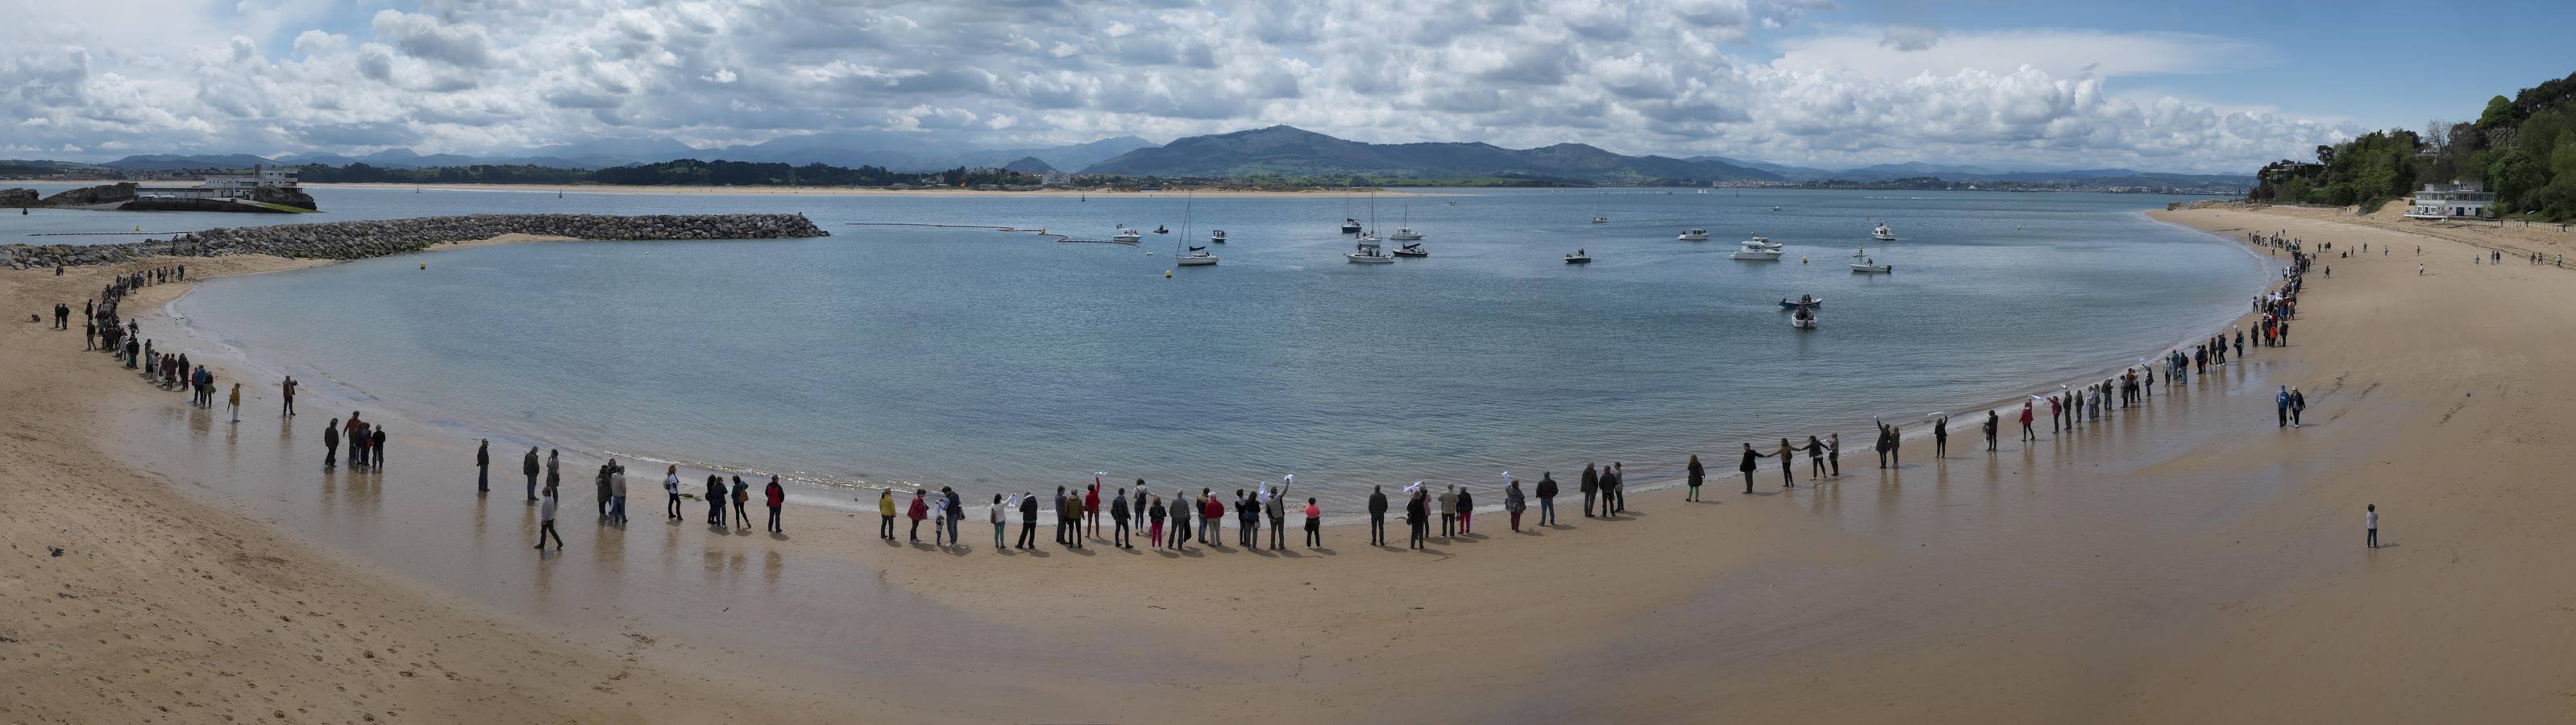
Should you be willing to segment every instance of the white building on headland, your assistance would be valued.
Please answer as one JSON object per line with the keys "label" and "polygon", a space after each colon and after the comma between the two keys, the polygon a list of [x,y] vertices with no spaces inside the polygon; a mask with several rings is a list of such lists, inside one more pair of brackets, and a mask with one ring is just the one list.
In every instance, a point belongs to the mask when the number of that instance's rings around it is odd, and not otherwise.
{"label": "white building on headland", "polygon": [[188,198],[227,199],[250,196],[253,189],[264,186],[287,190],[298,188],[297,172],[293,170],[262,167],[254,167],[252,174],[205,175],[200,186],[190,187],[140,186],[135,190],[139,199],[184,199]]}
{"label": "white building on headland", "polygon": [[2428,183],[2416,194],[2405,217],[2419,219],[2442,219],[2456,217],[2486,218],[2496,195],[2483,189],[2482,181],[2455,181],[2450,183]]}

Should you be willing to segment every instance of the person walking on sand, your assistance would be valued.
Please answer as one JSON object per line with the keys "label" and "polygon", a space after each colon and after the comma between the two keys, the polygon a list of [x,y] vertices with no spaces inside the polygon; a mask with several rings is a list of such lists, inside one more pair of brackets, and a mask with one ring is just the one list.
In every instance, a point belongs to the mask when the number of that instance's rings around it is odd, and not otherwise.
{"label": "person walking on sand", "polygon": [[1320,526],[1321,510],[1315,498],[1309,497],[1303,509],[1304,517],[1305,545],[1310,549],[1321,548]]}
{"label": "person walking on sand", "polygon": [[1034,529],[1038,516],[1038,505],[1032,492],[1022,492],[1018,505],[1022,523],[1020,533],[1015,544],[1016,548],[1025,550],[1034,549]]}
{"label": "person walking on sand", "polygon": [[294,401],[299,384],[291,375],[286,377],[281,385],[282,391],[282,417],[292,418],[295,414]]}
{"label": "person walking on sand", "polygon": [[1131,513],[1124,488],[1119,488],[1112,499],[1110,517],[1113,523],[1113,546],[1124,549],[1131,549],[1129,520]]}
{"label": "person walking on sand", "polygon": [[[682,498],[679,491],[680,479],[676,473],[676,464],[671,464],[666,470],[665,486],[666,494],[666,511],[667,519],[673,521],[682,521]],[[530,459],[533,463],[533,448]]]}
{"label": "person walking on sand", "polygon": [[2379,515],[2376,513],[2375,504],[2366,504],[2365,516],[2366,536],[2366,548],[2378,548],[2377,540]]}
{"label": "person walking on sand", "polygon": [[2286,428],[2289,424],[2289,410],[2291,398],[2286,385],[2282,385],[2275,397],[2277,422],[2276,427]]}
{"label": "person walking on sand", "polygon": [[476,466],[478,470],[477,492],[488,492],[488,471],[490,463],[489,446],[488,439],[481,439],[479,443],[476,458]]}
{"label": "person walking on sand", "polygon": [[2301,419],[2305,406],[2304,396],[2301,391],[2294,387],[2289,390],[2290,401],[2289,410],[2291,427],[2296,428],[2300,427],[2302,423]]}
{"label": "person walking on sand", "polygon": [[1537,484],[1535,492],[1539,500],[1540,510],[1538,525],[1544,526],[1557,524],[1553,500],[1559,494],[1559,483],[1553,480],[1551,473],[1543,471],[1542,477]]}
{"label": "person walking on sand", "polygon": [[1510,530],[1515,533],[1521,532],[1522,513],[1526,508],[1526,497],[1518,483],[1507,475],[1507,482],[1504,492],[1504,505],[1509,521]]}
{"label": "person walking on sand", "polygon": [[1367,508],[1372,546],[1386,547],[1385,526],[1385,518],[1388,508],[1388,502],[1382,490],[1382,485],[1374,486],[1367,502]]}
{"label": "person walking on sand", "polygon": [[540,533],[535,549],[542,551],[548,538],[552,538],[558,550],[563,549],[563,542],[556,528],[557,492],[553,487],[547,487],[539,504],[539,513],[541,524]]}
{"label": "person walking on sand", "polygon": [[540,473],[540,461],[537,447],[532,446],[523,459],[523,472],[527,483],[525,492],[527,500],[534,502],[537,498],[538,477]]}
{"label": "person walking on sand", "polygon": [[[339,421],[334,417],[324,428],[322,436],[326,448],[325,467],[329,468],[335,465],[337,451],[341,438]],[[535,500],[532,486],[530,500]]]}
{"label": "person walking on sand", "polygon": [[1594,503],[1599,487],[1599,476],[1593,464],[1587,463],[1586,467],[1580,477],[1580,491],[1583,497],[1584,518],[1593,518]]}
{"label": "person walking on sand", "polygon": [[1428,507],[1424,491],[1416,490],[1409,496],[1405,514],[1409,532],[1409,549],[1416,550],[1426,549]]}
{"label": "person walking on sand", "polygon": [[[912,520],[912,529],[904,533],[904,539],[908,542],[922,542],[922,520],[930,516],[930,501],[921,498],[928,493],[920,488],[912,488],[912,506],[904,510],[904,517]],[[934,538],[939,532],[933,532]],[[1057,543],[1065,540],[1056,540]]]}
{"label": "person walking on sand", "polygon": [[229,392],[228,410],[231,416],[231,423],[240,423],[241,391],[241,386],[240,382],[234,382]]}
{"label": "person walking on sand", "polygon": [[1757,468],[1757,459],[1769,456],[1756,451],[1749,442],[1743,444],[1742,457],[1739,468],[1745,484],[1744,493],[1749,494],[1753,493],[1753,475]]}
{"label": "person walking on sand", "polygon": [[1458,497],[1454,484],[1445,485],[1439,497],[1439,518],[1441,530],[1441,536],[1444,540],[1452,538],[1456,535],[1456,513]]}
{"label": "person walking on sand", "polygon": [[[1687,492],[1686,501],[1699,501],[1701,489],[1704,482],[1705,469],[1695,454],[1691,454],[1685,468]],[[1517,531],[1517,522],[1513,529]]]}

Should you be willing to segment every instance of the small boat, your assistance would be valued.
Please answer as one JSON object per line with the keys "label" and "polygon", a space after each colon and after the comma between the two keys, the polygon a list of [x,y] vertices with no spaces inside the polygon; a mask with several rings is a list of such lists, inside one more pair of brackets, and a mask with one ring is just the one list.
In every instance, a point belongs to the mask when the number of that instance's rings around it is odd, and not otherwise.
{"label": "small boat", "polygon": [[1591,262],[1592,258],[1588,256],[1587,250],[1578,250],[1577,252],[1565,255],[1564,260],[1565,264],[1587,264]]}
{"label": "small boat", "polygon": [[1774,205],[1771,210],[1775,212],[1780,211],[1782,207]]}
{"label": "small boat", "polygon": [[1802,295],[1795,301],[1784,298],[1778,303],[1782,309],[1796,309],[1802,307],[1811,307],[1820,308],[1824,301],[1822,298],[1818,298],[1807,295]]}
{"label": "small boat", "polygon": [[1850,265],[1853,272],[1868,274],[1892,274],[1893,268],[1892,264],[1883,265],[1875,263],[1874,259],[1865,257],[1862,261]]}
{"label": "small boat", "polygon": [[1429,256],[1429,252],[1418,243],[1407,243],[1392,252],[1393,256],[1421,258]]}
{"label": "small boat", "polygon": [[1409,228],[1409,205],[1407,203],[1404,218],[1400,223],[1399,230],[1390,236],[1391,240],[1400,242],[1421,240],[1424,235]]}
{"label": "small boat", "polygon": [[1361,232],[1361,225],[1353,218],[1346,218],[1345,222],[1340,226],[1340,233],[1347,234],[1355,234]]}
{"label": "small boat", "polygon": [[1213,230],[1209,242],[1217,244],[1224,244],[1227,240],[1227,236],[1225,230]]}
{"label": "small boat", "polygon": [[1781,244],[1773,241],[1761,235],[1756,234],[1751,236],[1744,244],[1748,246],[1755,246],[1764,249],[1777,251],[1783,248]]}
{"label": "small boat", "polygon": [[1881,241],[1895,241],[1897,238],[1892,232],[1887,224],[1883,222],[1878,222],[1870,235],[1873,239]]}
{"label": "small boat", "polygon": [[1381,251],[1376,239],[1372,236],[1363,235],[1359,240],[1355,251],[1345,255],[1350,263],[1372,264],[1392,263],[1395,258]]}
{"label": "small boat", "polygon": [[1589,221],[1593,224],[1603,224],[1609,221],[1606,216],[1597,215]]}
{"label": "small boat", "polygon": [[1811,307],[1798,307],[1790,320],[1794,329],[1812,330],[1817,328],[1818,321],[1815,312]]}
{"label": "small boat", "polygon": [[1706,241],[1709,236],[1706,230],[1698,228],[1690,228],[1685,232],[1678,235],[1676,240],[1683,241]]}
{"label": "small boat", "polygon": [[1210,266],[1218,263],[1218,257],[1205,251],[1206,247],[1188,247],[1189,253],[1176,258],[1176,265],[1181,266]]}
{"label": "small boat", "polygon": [[1112,237],[1112,242],[1125,243],[1138,243],[1143,235],[1140,231],[1125,227],[1121,225]]}
{"label": "small boat", "polygon": [[1157,234],[1168,234],[1169,230],[1165,226],[1158,225],[1157,229],[1152,231]]}
{"label": "small boat", "polygon": [[1746,261],[1778,261],[1784,252],[1776,245],[1766,245],[1757,236],[1756,239],[1743,242],[1738,250],[1730,255],[1731,259]]}

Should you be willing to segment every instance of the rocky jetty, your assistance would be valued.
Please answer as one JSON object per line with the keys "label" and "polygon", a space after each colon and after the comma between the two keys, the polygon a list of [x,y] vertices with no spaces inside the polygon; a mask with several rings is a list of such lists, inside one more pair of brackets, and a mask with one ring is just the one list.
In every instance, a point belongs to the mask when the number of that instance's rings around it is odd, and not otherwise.
{"label": "rocky jetty", "polygon": [[510,233],[606,241],[706,240],[822,237],[829,234],[800,214],[750,215],[656,215],[636,216],[537,214],[533,215],[473,215],[374,221],[354,221],[215,229],[182,235],[169,240],[93,246],[37,246],[18,244],[0,246],[0,258],[16,269],[115,263],[148,256],[212,256],[228,254],[264,254],[283,257],[350,260],[420,251],[436,244],[486,239]]}

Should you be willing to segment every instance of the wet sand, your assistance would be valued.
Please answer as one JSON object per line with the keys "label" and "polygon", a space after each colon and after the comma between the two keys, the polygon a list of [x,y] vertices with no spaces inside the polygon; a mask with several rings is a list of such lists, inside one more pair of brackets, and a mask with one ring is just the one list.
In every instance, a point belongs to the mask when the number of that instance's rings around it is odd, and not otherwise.
{"label": "wet sand", "polygon": [[[1478,515],[1477,534],[1414,552],[1369,548],[1359,526],[1329,527],[1324,549],[1250,553],[1228,546],[1179,554],[1092,546],[1027,553],[994,553],[989,526],[970,516],[961,552],[874,539],[874,516],[791,506],[784,536],[710,528],[695,501],[678,524],[661,521],[655,471],[630,471],[632,524],[602,528],[588,513],[590,459],[565,458],[564,554],[538,557],[515,463],[529,443],[495,441],[494,492],[473,494],[470,443],[360,401],[305,398],[290,430],[264,390],[237,426],[77,352],[79,336],[16,322],[1,328],[11,404],[0,452],[35,481],[100,481],[108,497],[12,486],[7,505],[65,528],[12,527],[0,596],[35,620],[0,647],[0,717],[210,720],[152,710],[166,698],[253,718],[288,700],[293,719],[348,720],[398,702],[411,718],[529,721],[784,719],[1167,721],[2515,721],[2567,718],[2576,577],[2559,572],[2571,495],[2552,483],[2570,455],[2568,397],[2541,377],[2576,362],[2560,330],[2576,306],[2564,269],[2436,263],[2421,278],[2403,251],[2389,258],[2325,259],[2335,278],[2312,277],[2289,347],[2263,349],[2077,434],[2050,435],[1987,455],[1964,413],[1946,461],[1916,438],[1898,469],[1877,471],[1857,440],[1840,479],[1783,490],[1769,460],[1749,497],[1731,471],[1735,441],[1710,442],[1708,503],[1683,503],[1680,490],[1631,495],[1632,517],[1585,520],[1569,484],[1560,527],[1512,535],[1498,512]],[[2155,216],[2229,236],[2284,227],[2313,242],[2425,245],[2428,259],[2470,257],[2463,243],[2264,212],[2203,210]],[[318,426],[355,406],[393,431],[385,472],[321,469]],[[297,632],[297,649],[115,644],[118,630],[143,634]],[[439,674],[349,665],[375,636],[438,649]],[[84,615],[93,599],[41,599],[74,579],[58,563],[87,554],[79,580],[137,605]],[[9,310],[50,305],[55,277],[0,272]],[[2308,391],[2309,426],[2276,430],[2269,395],[2281,383]],[[153,656],[236,674],[183,679],[131,671]],[[304,608],[296,622],[373,630],[307,633],[242,612]],[[73,530],[89,537],[64,559],[14,556]],[[2381,505],[2384,549],[2361,548],[2362,503]],[[243,541],[251,561],[288,561],[267,572],[203,541]],[[279,260],[224,259],[214,272],[272,268]],[[1514,469],[1579,472],[1573,456]],[[332,676],[371,698],[333,697]],[[1675,474],[1631,460],[1632,478]],[[245,364],[216,354],[223,379]]]}

